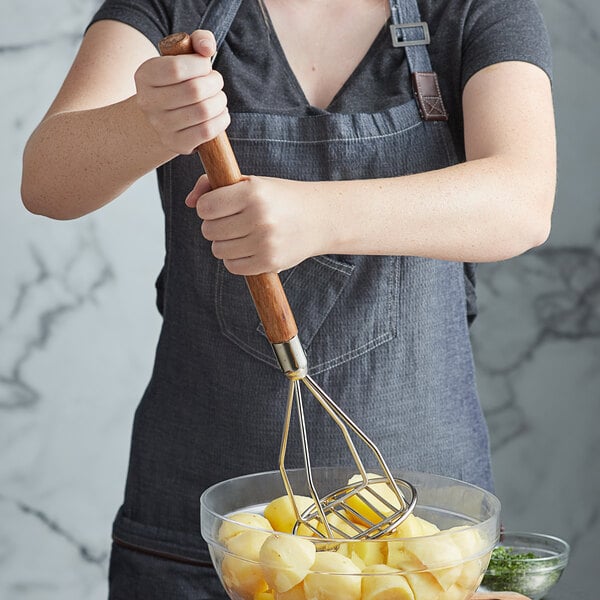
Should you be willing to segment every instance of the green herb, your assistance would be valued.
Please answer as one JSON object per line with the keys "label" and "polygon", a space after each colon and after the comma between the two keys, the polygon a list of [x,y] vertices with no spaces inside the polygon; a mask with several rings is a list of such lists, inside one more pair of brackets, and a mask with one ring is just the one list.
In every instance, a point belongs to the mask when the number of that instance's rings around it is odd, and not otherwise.
{"label": "green herb", "polygon": [[538,557],[533,552],[521,553],[516,553],[513,548],[500,546],[494,549],[485,575],[482,582],[482,586],[491,591],[514,591],[527,596],[540,598],[544,594],[558,581],[562,571],[559,559],[543,559],[543,565],[528,562]]}

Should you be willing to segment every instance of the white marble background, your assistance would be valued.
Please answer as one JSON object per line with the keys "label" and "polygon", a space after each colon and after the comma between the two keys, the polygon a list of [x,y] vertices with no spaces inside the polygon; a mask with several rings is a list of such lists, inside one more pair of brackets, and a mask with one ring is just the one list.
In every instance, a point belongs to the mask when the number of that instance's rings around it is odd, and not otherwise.
{"label": "white marble background", "polygon": [[[82,31],[99,0],[3,0],[0,27],[0,436],[0,600],[100,600],[105,598],[110,525],[121,498],[133,411],[149,375],[159,324],[153,301],[153,283],[162,259],[162,222],[153,176],[145,178],[119,200],[97,213],[74,222],[53,222],[27,214],[18,197],[23,144],[54,96],[75,53]],[[544,532],[566,538],[572,545],[571,563],[550,600],[596,600],[600,595],[597,579],[600,531],[600,199],[600,119],[596,110],[600,88],[600,4],[595,0],[540,0],[552,37],[555,54],[555,92],[559,139],[559,186],[552,238],[544,247],[517,259],[480,268],[480,317],[473,330],[481,394],[491,428],[497,491],[503,503],[503,517],[506,528]]]}

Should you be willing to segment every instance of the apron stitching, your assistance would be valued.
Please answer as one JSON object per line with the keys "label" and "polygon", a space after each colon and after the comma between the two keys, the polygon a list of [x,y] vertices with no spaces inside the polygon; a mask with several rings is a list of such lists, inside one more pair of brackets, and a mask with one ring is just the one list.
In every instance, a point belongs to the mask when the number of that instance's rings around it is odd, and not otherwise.
{"label": "apron stitching", "polygon": [[389,133],[369,136],[341,138],[335,138],[320,140],[291,140],[261,137],[262,138],[244,137],[229,137],[230,141],[243,142],[252,142],[256,143],[265,142],[273,142],[285,144],[296,144],[300,145],[321,144],[326,144],[334,142],[357,143],[361,143],[368,140],[382,139],[397,136],[423,125],[422,120],[404,129]]}
{"label": "apron stitching", "polygon": [[227,337],[241,346],[244,349],[251,355],[262,359],[266,362],[272,366],[278,366],[276,361],[271,355],[265,354],[261,351],[243,341],[243,340],[239,338],[228,329],[224,329],[225,336]]}
{"label": "apron stitching", "polygon": [[342,265],[333,260],[328,258],[324,256],[316,256],[311,258],[320,264],[327,267],[338,271],[344,273],[342,274],[351,275],[355,269],[355,265]]}
{"label": "apron stitching", "polygon": [[334,367],[345,362],[347,362],[369,352],[376,347],[394,338],[394,334],[390,332],[386,332],[370,340],[366,343],[344,354],[338,356],[327,361],[312,366],[309,362],[309,369],[312,374],[317,374],[324,370]]}

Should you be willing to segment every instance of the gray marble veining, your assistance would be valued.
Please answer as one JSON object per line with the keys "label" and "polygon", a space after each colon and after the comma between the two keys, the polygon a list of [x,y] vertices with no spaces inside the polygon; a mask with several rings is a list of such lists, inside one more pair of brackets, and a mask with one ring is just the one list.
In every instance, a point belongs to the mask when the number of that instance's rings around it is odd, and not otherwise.
{"label": "gray marble veining", "polygon": [[45,260],[42,251],[34,245],[30,249],[31,257],[36,269],[31,279],[17,283],[14,302],[4,321],[0,320],[0,339],[13,340],[11,344],[2,345],[4,350],[0,359],[0,409],[30,409],[41,399],[40,391],[31,387],[23,375],[24,369],[35,354],[44,351],[51,337],[53,330],[61,326],[61,321],[90,302],[96,302],[96,292],[115,277],[92,231],[88,239],[82,239],[73,250],[73,254],[58,271],[54,271]]}

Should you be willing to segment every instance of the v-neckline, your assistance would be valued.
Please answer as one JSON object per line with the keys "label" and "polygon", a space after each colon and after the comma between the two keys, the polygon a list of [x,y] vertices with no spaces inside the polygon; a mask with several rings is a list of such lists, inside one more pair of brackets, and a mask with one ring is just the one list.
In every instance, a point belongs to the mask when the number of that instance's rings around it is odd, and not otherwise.
{"label": "v-neckline", "polygon": [[360,76],[372,54],[382,41],[382,37],[388,34],[391,17],[388,17],[368,48],[366,52],[347,78],[336,92],[326,107],[322,108],[311,103],[308,98],[289,61],[276,30],[268,10],[265,8],[261,13],[267,24],[269,35],[287,78],[299,95],[305,106],[311,110],[320,113],[328,113],[351,83]]}

